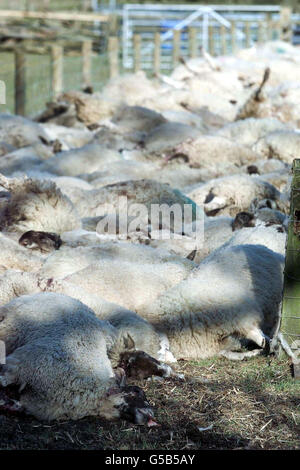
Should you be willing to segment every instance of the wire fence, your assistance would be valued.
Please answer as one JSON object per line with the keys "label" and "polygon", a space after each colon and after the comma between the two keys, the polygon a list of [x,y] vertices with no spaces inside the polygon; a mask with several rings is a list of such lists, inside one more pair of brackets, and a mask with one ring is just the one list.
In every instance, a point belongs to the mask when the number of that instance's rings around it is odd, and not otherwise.
{"label": "wire fence", "polygon": [[[190,25],[177,30],[178,23],[166,29],[166,25],[150,29],[143,24],[136,24],[129,30],[124,43],[124,23],[121,36],[120,19],[116,18],[116,26],[113,34],[109,27],[111,16],[101,23],[101,29],[93,20],[89,20],[83,25],[96,33],[94,38],[86,34],[86,28],[82,37],[72,28],[78,16],[75,12],[67,23],[40,20],[37,24],[33,23],[25,30],[25,39],[20,38],[9,30],[5,45],[1,37],[0,52],[1,67],[0,78],[6,85],[6,104],[1,106],[1,111],[18,112],[16,96],[21,96],[23,104],[19,113],[32,117],[41,112],[47,102],[53,100],[58,91],[82,90],[84,83],[84,59],[81,48],[85,42],[90,42],[92,51],[89,60],[89,83],[95,91],[100,91],[110,78],[125,70],[129,72],[144,69],[148,75],[163,73],[170,73],[178,63],[180,57],[186,58],[199,56],[201,47],[212,55],[223,55],[233,53],[239,48],[248,47],[257,42],[263,43],[267,40],[283,39],[284,27],[272,18],[268,20],[256,22],[231,20],[225,24],[211,20],[204,32],[202,23],[197,24],[197,20]],[[60,46],[62,52],[59,66],[55,67],[51,49],[54,45]],[[24,56],[21,60],[21,77],[17,85],[19,71],[16,65],[16,49],[24,47]],[[83,1],[71,1],[72,5],[79,9],[79,3],[83,8]],[[34,53],[30,49],[44,49],[44,52]],[[44,31],[46,40],[36,36]],[[38,2],[39,8],[48,2]],[[33,34],[33,39],[28,39],[28,32]],[[9,4],[12,9],[16,2],[12,1]],[[63,0],[64,9],[69,0]],[[52,34],[57,34],[57,38],[51,40]],[[55,1],[51,0],[50,5],[54,8]],[[287,29],[287,35],[291,33],[290,25]],[[108,44],[110,39],[115,39],[111,42],[112,48]],[[34,2],[30,0],[29,4],[33,7]],[[17,2],[19,6],[27,2]],[[123,47],[128,43],[128,51]],[[54,73],[59,75],[55,81]],[[7,1],[1,0],[1,6]],[[289,18],[289,25],[293,24]],[[43,31],[40,26],[46,27]],[[168,39],[164,40],[167,33]]]}
{"label": "wire fence", "polygon": [[[33,117],[40,113],[45,108],[45,104],[53,99],[51,58],[50,54],[41,55],[26,53],[25,58],[25,115]],[[2,112],[14,113],[16,104],[15,101],[15,57],[13,52],[1,52],[0,57],[2,65],[0,72],[0,79],[6,84],[6,104],[1,105]],[[73,90],[82,90],[83,86],[82,75],[83,62],[82,57],[74,56],[64,56],[63,63],[62,92]],[[100,91],[109,79],[109,63],[107,54],[93,55],[91,59],[91,85],[95,91]]]}

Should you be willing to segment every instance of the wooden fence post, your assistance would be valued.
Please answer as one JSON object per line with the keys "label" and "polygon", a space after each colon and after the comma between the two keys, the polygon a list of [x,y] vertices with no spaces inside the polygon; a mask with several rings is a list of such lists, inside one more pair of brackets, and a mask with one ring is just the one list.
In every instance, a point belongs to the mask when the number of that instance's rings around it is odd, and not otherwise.
{"label": "wooden fence post", "polygon": [[280,39],[281,35],[281,26],[279,21],[274,21],[273,24],[273,31],[275,34],[275,38],[276,40]]}
{"label": "wooden fence post", "polygon": [[259,21],[258,24],[258,34],[257,41],[259,44],[263,44],[265,40],[265,32],[264,23],[263,21]]}
{"label": "wooden fence post", "polygon": [[[90,1],[88,0],[82,0],[82,11],[88,11],[90,7]],[[48,1],[50,0],[46,0]]]}
{"label": "wooden fence post", "polygon": [[291,17],[292,11],[290,7],[282,7],[280,13],[280,38],[281,40],[291,42],[292,38],[292,30]]}
{"label": "wooden fence post", "polygon": [[50,1],[51,0],[43,0],[42,5],[42,10],[45,11],[49,11]]}
{"label": "wooden fence post", "polygon": [[197,56],[197,29],[194,27],[189,27],[188,29],[189,47],[189,57],[192,58],[196,58]]}
{"label": "wooden fence post", "polygon": [[[284,274],[284,285],[282,305],[282,312],[280,329],[284,339],[293,350],[293,345],[299,356],[300,346],[300,159],[295,159],[293,163],[293,178],[291,186],[290,207],[290,219],[288,227],[288,235],[286,247],[286,254]],[[300,378],[300,362],[294,364],[294,374],[295,378]]]}
{"label": "wooden fence post", "polygon": [[273,36],[273,24],[272,13],[267,13],[266,18],[266,39],[269,40],[267,41],[272,40]]}
{"label": "wooden fence post", "polygon": [[180,55],[180,49],[181,31],[179,30],[173,30],[173,67],[174,67],[178,64]]}
{"label": "wooden fence post", "polygon": [[133,39],[134,59],[134,72],[137,73],[141,68],[141,36],[138,34],[134,34]]}
{"label": "wooden fence post", "polygon": [[54,99],[56,97],[63,92],[63,47],[58,45],[51,45],[51,60],[52,82],[52,95]]}
{"label": "wooden fence post", "polygon": [[226,55],[227,53],[227,30],[225,26],[223,25],[221,25],[220,30],[221,49],[221,53],[222,55]]}
{"label": "wooden fence post", "polygon": [[111,14],[110,16],[109,14],[108,28],[108,32],[109,36],[115,36],[118,32],[118,16],[115,14]]}
{"label": "wooden fence post", "polygon": [[16,48],[15,51],[15,110],[15,114],[24,116],[25,114],[26,88],[26,63],[25,52],[23,48]]}
{"label": "wooden fence post", "polygon": [[246,48],[250,48],[251,46],[251,25],[250,21],[247,21],[245,24],[245,44]]}
{"label": "wooden fence post", "polygon": [[161,39],[160,34],[159,32],[155,32],[154,39],[154,56],[153,60],[154,60],[153,68],[154,70],[154,74],[157,75],[160,73],[161,61]]}
{"label": "wooden fence post", "polygon": [[91,85],[91,70],[92,48],[92,41],[90,40],[85,40],[82,44],[82,80],[83,88],[85,88]]}
{"label": "wooden fence post", "polygon": [[232,54],[236,53],[237,49],[236,31],[236,25],[235,21],[232,21],[231,24],[231,42]]}
{"label": "wooden fence post", "polygon": [[118,38],[115,36],[110,36],[108,42],[108,54],[109,58],[110,78],[112,78],[118,76],[119,72],[119,49]]}
{"label": "wooden fence post", "polygon": [[210,24],[208,27],[208,51],[211,56],[214,56],[215,54],[214,34],[214,26]]}

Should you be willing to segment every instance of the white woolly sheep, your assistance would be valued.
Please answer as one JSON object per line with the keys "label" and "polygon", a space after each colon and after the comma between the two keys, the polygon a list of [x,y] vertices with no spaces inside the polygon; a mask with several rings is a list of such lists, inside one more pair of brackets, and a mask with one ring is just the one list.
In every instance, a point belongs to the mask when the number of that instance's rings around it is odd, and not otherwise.
{"label": "white woolly sheep", "polygon": [[22,179],[8,179],[0,174],[0,184],[8,190],[11,196],[1,208],[0,215],[0,230],[23,232],[33,230],[60,233],[82,227],[72,202],[57,188],[54,182],[44,180]]}
{"label": "white woolly sheep", "polygon": [[155,249],[149,246],[124,242],[106,242],[96,246],[84,246],[73,248],[65,246],[58,251],[54,251],[45,261],[43,266],[38,273],[44,277],[48,277],[63,278],[71,274],[87,267],[98,260],[101,262],[102,260],[123,261],[132,262],[140,264],[147,263],[154,264],[169,263],[186,268],[187,272],[195,267],[195,264],[189,260],[173,254],[166,250],[162,249]]}
{"label": "white woolly sheep", "polygon": [[245,146],[234,142],[224,137],[217,135],[204,135],[193,140],[191,139],[176,146],[172,152],[172,153],[180,155],[186,155],[190,166],[198,168],[216,166],[223,166],[227,164],[228,168],[228,173],[231,169],[230,166],[241,166],[246,163],[254,162],[257,158],[257,154],[252,150]]}
{"label": "white woolly sheep", "polygon": [[153,326],[134,312],[118,305],[107,301],[95,294],[88,292],[80,286],[61,280],[43,277],[39,274],[33,273],[27,273],[11,270],[7,270],[0,278],[0,305],[4,305],[17,297],[42,292],[52,292],[67,295],[83,303],[93,310],[97,317],[103,320],[109,321],[116,329],[116,341],[113,348],[110,352],[110,360],[117,367],[120,353],[124,350],[125,344],[130,338],[130,343],[137,349],[145,352],[162,361],[174,362],[174,358],[169,351],[167,336],[162,335],[155,331]]}
{"label": "white woolly sheep", "polygon": [[152,424],[153,413],[142,390],[137,387],[121,387],[107,354],[115,342],[114,330],[109,323],[100,321],[89,308],[80,302],[61,294],[42,293],[15,299],[0,309],[0,338],[6,342],[8,356],[0,376],[0,384],[5,387],[11,384],[19,385],[20,404],[27,412],[42,420],[78,419],[90,415],[101,416],[107,419],[128,418],[138,424]]}
{"label": "white woolly sheep", "polygon": [[139,263],[131,262],[115,259],[106,259],[104,258],[64,278],[68,282],[81,286],[87,291],[98,295],[102,297],[106,300],[117,304],[131,310],[138,311],[141,306],[148,304],[159,295],[179,282],[188,276],[195,265],[187,259],[185,264],[181,263],[176,263],[166,260],[162,263]]}
{"label": "white woolly sheep", "polygon": [[280,193],[275,187],[258,177],[246,175],[234,175],[215,179],[188,190],[186,194],[199,205],[204,204],[204,209],[207,215],[212,215],[214,214],[235,216],[237,212],[248,209],[253,199],[265,199],[278,200],[280,197]]}
{"label": "white woolly sheep", "polygon": [[59,140],[62,146],[62,150],[69,150],[75,148],[79,148],[89,143],[93,139],[94,133],[86,129],[76,129],[59,125],[52,123],[39,124],[45,131],[52,141]]}
{"label": "white woolly sheep", "polygon": [[216,135],[222,136],[227,138],[237,143],[251,147],[261,138],[268,134],[272,132],[284,130],[288,129],[287,125],[274,118],[265,118],[259,119],[253,118],[249,118],[243,120],[230,123],[225,126],[216,132]]}
{"label": "white woolly sheep", "polygon": [[[266,246],[270,249],[284,255],[285,241],[285,235],[283,225],[286,220],[286,216],[278,211],[267,208],[263,208],[253,213],[242,212],[237,214],[235,219],[228,217],[221,216],[211,217],[207,217],[204,222],[204,240],[201,247],[197,247],[195,255],[193,259],[195,263],[199,263],[215,250],[224,244],[230,244],[234,245],[243,244],[260,244]],[[269,224],[277,224],[275,227],[265,227]],[[241,222],[239,215],[246,215]],[[243,227],[252,227],[247,229]]]}
{"label": "white woolly sheep", "polygon": [[43,264],[43,258],[37,254],[34,254],[29,251],[21,246],[14,240],[6,236],[2,233],[0,233],[0,267],[8,269],[19,269],[23,271],[37,271]]}
{"label": "white woolly sheep", "polygon": [[0,116],[0,140],[4,141],[8,144],[13,146],[17,148],[24,147],[32,144],[41,142],[45,143],[49,143],[49,137],[42,127],[38,124],[24,117],[20,116],[16,116],[8,114],[2,113]]}
{"label": "white woolly sheep", "polygon": [[221,247],[226,249],[228,246],[245,245],[261,245],[266,247],[275,252],[280,254],[284,256],[285,254],[286,234],[282,228],[282,227],[278,225],[274,225],[267,227],[263,225],[259,225],[255,227],[244,228],[235,232],[233,236]]}
{"label": "white woolly sheep", "polygon": [[76,176],[82,173],[86,173],[87,169],[91,173],[95,171],[103,169],[103,165],[111,162],[120,160],[121,158],[120,154],[116,151],[101,147],[99,144],[93,142],[79,148],[57,153],[56,155],[44,162],[42,170],[54,174],[64,176]]}
{"label": "white woolly sheep", "polygon": [[162,152],[190,138],[196,138],[201,135],[200,131],[191,126],[190,126],[176,122],[166,122],[155,128],[148,133],[143,141],[147,151],[152,152],[158,151]]}
{"label": "white woolly sheep", "polygon": [[300,145],[300,133],[290,130],[281,130],[283,131],[272,132],[263,137],[254,145],[253,149],[264,158],[275,158],[292,165],[293,159],[300,157],[299,147]]}
{"label": "white woolly sheep", "polygon": [[[147,241],[153,248],[167,250],[171,253],[175,253],[182,257],[186,257],[194,252],[193,262],[198,263],[213,251],[231,238],[233,234],[232,224],[234,219],[230,217],[220,216],[214,217],[206,217],[204,220],[203,233],[203,241],[200,247],[195,237],[188,233],[178,239],[162,239],[163,231],[161,231],[160,237],[153,237]],[[195,235],[195,224],[193,224],[191,227]]]}
{"label": "white woolly sheep", "polygon": [[148,132],[154,128],[166,122],[166,119],[160,114],[150,109],[140,106],[121,106],[116,112],[111,120],[113,123],[117,125],[119,131],[126,133],[139,131]]}
{"label": "white woolly sheep", "polygon": [[138,313],[154,325],[156,329],[167,335],[171,352],[176,358],[195,359],[208,357],[219,354],[232,349],[232,337],[244,337],[253,341],[261,347],[266,343],[265,334],[271,336],[278,321],[278,312],[282,291],[284,257],[260,245],[238,245],[217,250],[208,257],[183,281],[161,295],[152,303],[141,309]]}
{"label": "white woolly sheep", "polygon": [[130,213],[130,207],[134,204],[143,204],[149,212],[147,219],[151,216],[150,210],[152,204],[166,204],[171,207],[174,204],[180,204],[183,210],[185,204],[191,204],[194,219],[197,215],[197,207],[195,203],[178,190],[174,189],[167,185],[158,182],[154,180],[142,179],[142,180],[122,182],[105,186],[101,188],[83,192],[81,200],[77,202],[76,208],[82,217],[94,217],[111,213],[114,210],[120,213],[120,199],[126,197],[127,199],[128,215],[135,215]]}

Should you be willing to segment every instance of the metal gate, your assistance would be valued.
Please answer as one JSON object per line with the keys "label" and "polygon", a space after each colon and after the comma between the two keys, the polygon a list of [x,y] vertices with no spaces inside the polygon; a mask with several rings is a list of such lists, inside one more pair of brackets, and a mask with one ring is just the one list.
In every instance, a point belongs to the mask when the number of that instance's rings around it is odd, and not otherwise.
{"label": "metal gate", "polygon": [[194,5],[124,4],[123,9],[123,67],[128,69],[133,67],[133,34],[138,33],[141,37],[141,64],[143,69],[151,69],[154,44],[154,33],[159,31],[161,36],[161,59],[162,69],[166,70],[172,68],[172,46],[173,30],[181,30],[181,39],[180,52],[183,57],[188,56],[188,45],[187,28],[192,26],[197,28],[197,36],[198,44],[207,50],[209,38],[209,25],[214,26],[214,34],[218,36],[218,30],[222,25],[229,33],[231,26],[231,21],[236,21],[236,41],[238,47],[244,47],[243,41],[245,36],[243,29],[246,21],[251,21],[252,37],[254,42],[257,37],[258,22],[268,19],[279,20],[280,6],[268,5],[263,6],[219,5],[204,6]]}

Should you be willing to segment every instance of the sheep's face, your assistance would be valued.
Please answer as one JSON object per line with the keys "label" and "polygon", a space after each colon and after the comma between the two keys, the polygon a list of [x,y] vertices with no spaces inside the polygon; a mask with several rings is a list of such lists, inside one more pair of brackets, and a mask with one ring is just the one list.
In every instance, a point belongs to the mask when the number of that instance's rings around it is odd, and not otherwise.
{"label": "sheep's face", "polygon": [[122,390],[122,394],[124,401],[121,406],[119,406],[120,413],[120,417],[127,420],[139,425],[156,426],[158,424],[153,420],[154,416],[153,411],[149,403],[146,398],[145,394],[141,388],[136,386],[125,386]]}
{"label": "sheep's face", "polygon": [[146,398],[145,394],[141,388],[136,386],[125,386],[123,387],[110,389],[108,398],[102,408],[103,412],[100,414],[107,419],[115,419],[117,418],[124,419],[139,425],[156,426],[157,424],[153,419],[154,416],[152,408]]}
{"label": "sheep's face", "polygon": [[254,215],[248,212],[239,212],[236,216],[232,224],[232,229],[233,231],[241,229],[244,227],[254,227],[255,225]]}
{"label": "sheep's face", "polygon": [[127,376],[139,379],[147,378],[153,376],[166,377],[170,376],[172,371],[170,367],[160,362],[154,358],[143,351],[126,351],[120,355],[120,366],[124,369]]}
{"label": "sheep's face", "polygon": [[54,249],[58,250],[62,243],[60,236],[54,233],[50,232],[35,231],[31,230],[26,232],[21,236],[19,240],[19,244],[27,248],[32,249],[38,249],[42,252],[48,252]]}

